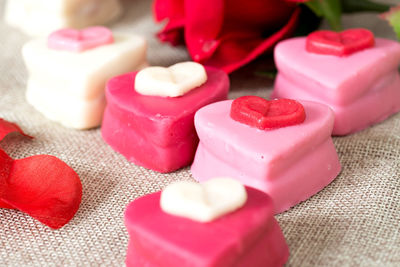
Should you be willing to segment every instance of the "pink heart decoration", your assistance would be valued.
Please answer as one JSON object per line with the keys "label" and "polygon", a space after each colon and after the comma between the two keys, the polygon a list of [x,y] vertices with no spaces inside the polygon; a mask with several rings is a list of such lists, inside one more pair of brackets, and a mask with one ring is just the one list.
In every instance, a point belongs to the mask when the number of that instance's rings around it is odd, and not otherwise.
{"label": "pink heart decoration", "polygon": [[109,44],[114,42],[113,33],[107,28],[99,26],[79,30],[73,29],[63,29],[56,31],[49,35],[48,40],[48,46],[50,49],[71,51],[72,52],[80,52],[98,47],[104,45]]}

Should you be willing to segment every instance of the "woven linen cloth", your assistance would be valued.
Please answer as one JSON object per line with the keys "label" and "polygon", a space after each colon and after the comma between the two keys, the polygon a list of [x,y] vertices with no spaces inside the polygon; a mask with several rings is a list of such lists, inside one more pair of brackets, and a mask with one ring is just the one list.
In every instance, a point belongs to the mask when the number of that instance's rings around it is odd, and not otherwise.
{"label": "woven linen cloth", "polygon": [[[18,135],[11,135],[1,142],[0,147],[16,159],[38,154],[50,154],[58,157],[71,166],[80,176],[83,187],[83,199],[79,210],[70,223],[58,230],[52,230],[25,214],[14,210],[0,209],[0,265],[11,266],[123,266],[128,242],[128,235],[124,226],[123,217],[125,206],[136,198],[160,190],[175,180],[193,180],[188,167],[169,174],[162,174],[136,166],[114,151],[102,139],[99,129],[84,131],[68,129],[48,120],[27,103],[24,96],[27,74],[20,53],[21,47],[29,38],[0,20],[0,117],[19,124],[26,133],[36,138],[29,140]],[[326,188],[308,200],[277,217],[290,248],[289,266],[400,266],[400,113],[391,117],[384,122],[352,135],[333,138],[343,169],[340,175]],[[166,66],[189,58],[183,46],[175,48],[159,43],[153,35],[162,26],[154,24],[151,15],[151,1],[125,1],[125,15],[110,27],[114,30],[147,36],[149,43],[148,57],[150,64]],[[251,94],[267,97],[270,93],[274,81],[254,74],[265,69],[265,60],[259,60],[229,76],[232,84],[230,98]],[[345,27],[367,27],[373,30],[377,36],[396,39],[386,22],[378,20],[375,14],[344,16]],[[0,4],[1,14],[4,9],[4,0]]]}

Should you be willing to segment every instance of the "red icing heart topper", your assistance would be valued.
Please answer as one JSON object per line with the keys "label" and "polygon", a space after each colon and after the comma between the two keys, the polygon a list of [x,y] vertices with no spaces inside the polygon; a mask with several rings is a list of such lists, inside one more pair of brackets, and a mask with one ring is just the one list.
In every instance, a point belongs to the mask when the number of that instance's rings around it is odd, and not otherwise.
{"label": "red icing heart topper", "polygon": [[[62,161],[55,157],[48,155],[38,155],[22,159],[15,160],[8,156],[4,151],[0,149],[0,208],[17,209],[28,214],[43,223],[52,228],[57,229],[63,226],[70,221],[77,211],[81,202],[82,192],[82,186],[79,177],[72,168]],[[26,136],[17,125],[0,119],[0,141],[8,134],[14,132],[18,132]]]}
{"label": "red icing heart topper", "polygon": [[267,129],[279,128],[303,123],[306,117],[304,108],[300,103],[294,100],[287,99],[269,100],[256,96],[242,96],[233,101],[231,107],[230,115],[232,119],[241,123],[264,130]]}
{"label": "red icing heart topper", "polygon": [[48,47],[52,49],[61,50],[65,50],[75,52],[80,52],[98,47],[104,45],[109,44],[114,42],[113,33],[107,28],[98,26],[96,27],[91,27],[84,29],[80,30],[72,29],[62,29],[54,32],[49,35],[48,40]]}
{"label": "red icing heart topper", "polygon": [[374,36],[372,32],[366,29],[360,29],[351,29],[340,32],[335,32],[327,30],[316,31],[308,35],[306,42],[306,49],[308,52],[320,54],[340,56],[347,56],[354,53],[375,46],[375,41]]}

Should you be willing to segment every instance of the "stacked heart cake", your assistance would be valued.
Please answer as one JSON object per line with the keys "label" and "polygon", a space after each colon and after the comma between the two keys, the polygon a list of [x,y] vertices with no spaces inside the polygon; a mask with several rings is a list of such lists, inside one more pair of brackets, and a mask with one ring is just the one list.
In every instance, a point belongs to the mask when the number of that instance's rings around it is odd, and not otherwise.
{"label": "stacked heart cake", "polygon": [[284,237],[277,222],[273,217],[273,205],[271,200],[266,194],[253,188],[245,187],[238,182],[228,178],[217,178],[202,184],[191,182],[180,182],[170,185],[162,192],[150,194],[135,200],[126,208],[125,221],[130,237],[126,261],[128,267],[132,266],[167,267],[171,266],[192,267],[211,267],[246,266],[258,267],[273,266],[281,266],[287,261],[289,254]]}
{"label": "stacked heart cake", "polygon": [[200,141],[191,170],[194,178],[199,181],[205,181],[215,176],[226,176],[234,178],[247,185],[263,191],[270,195],[274,203],[275,213],[279,213],[308,198],[322,189],[334,179],[340,171],[340,163],[331,136],[334,119],[334,115],[330,108],[322,104],[306,101],[299,102],[286,99],[268,101],[256,96],[244,96],[233,101],[229,100],[208,105],[197,112],[195,118],[195,125]]}
{"label": "stacked heart cake", "polygon": [[211,103],[227,99],[229,84],[228,76],[222,71],[214,68],[205,68],[200,64],[192,62],[183,62],[167,68],[159,67],[150,67],[138,72],[129,73],[113,78],[108,82],[106,90],[107,105],[102,125],[102,135],[105,141],[129,160],[141,166],[164,173],[173,171],[192,163],[198,142],[193,120],[195,112],[200,108]]}
{"label": "stacked heart cake", "polygon": [[272,96],[274,98],[288,98],[308,100],[323,103],[331,107],[335,114],[334,135],[346,135],[363,129],[384,119],[400,110],[400,78],[398,70],[400,59],[400,44],[395,41],[385,39],[375,38],[370,31],[363,29],[352,29],[339,33],[328,31],[319,31],[312,33],[306,38],[302,37],[290,39],[279,43],[275,50],[275,61],[279,71]]}

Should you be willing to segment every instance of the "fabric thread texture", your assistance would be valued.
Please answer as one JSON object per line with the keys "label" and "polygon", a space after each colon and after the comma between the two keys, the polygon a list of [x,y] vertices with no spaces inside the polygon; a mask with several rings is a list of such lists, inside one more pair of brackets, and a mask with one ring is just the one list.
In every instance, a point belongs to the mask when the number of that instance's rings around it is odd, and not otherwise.
{"label": "fabric thread texture", "polygon": [[[80,209],[71,222],[59,230],[52,230],[19,211],[0,209],[0,265],[11,266],[124,266],[128,237],[123,220],[124,210],[128,203],[138,197],[160,190],[175,180],[193,180],[188,167],[170,174],[161,174],[136,166],[114,151],[102,139],[99,129],[80,131],[68,129],[46,119],[24,100],[27,75],[20,53],[22,46],[29,38],[0,20],[0,117],[18,124],[28,134],[35,137],[32,141],[16,134],[7,137],[0,145],[13,158],[22,158],[38,154],[51,154],[66,162],[79,174],[83,187],[83,198]],[[383,122],[358,133],[344,137],[335,137],[334,141],[343,169],[340,175],[328,186],[318,194],[277,217],[290,248],[290,257],[287,266],[400,266],[400,113]],[[188,55],[183,47],[171,47],[160,43],[153,37],[162,25],[155,25],[151,16],[151,1],[125,1],[125,13],[121,20],[110,26],[113,30],[143,35],[149,39],[148,57],[150,64],[166,66],[188,59]],[[273,80],[253,74],[266,68],[265,60],[259,60],[231,75],[231,86],[230,98],[251,94],[266,97],[270,94]],[[344,16],[345,28],[363,26],[372,29],[378,37],[396,38],[389,27],[374,14]],[[4,9],[4,0],[0,4],[0,15]]]}

